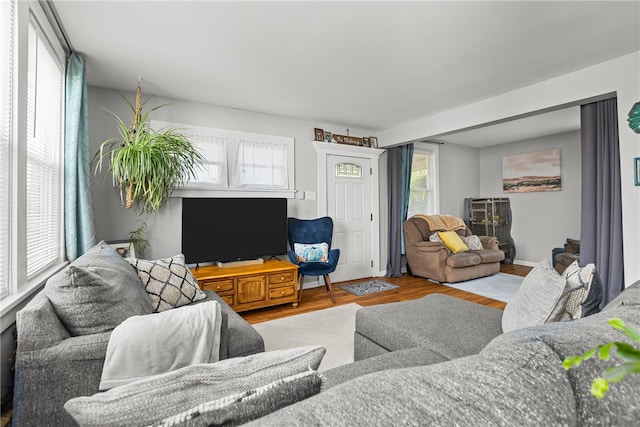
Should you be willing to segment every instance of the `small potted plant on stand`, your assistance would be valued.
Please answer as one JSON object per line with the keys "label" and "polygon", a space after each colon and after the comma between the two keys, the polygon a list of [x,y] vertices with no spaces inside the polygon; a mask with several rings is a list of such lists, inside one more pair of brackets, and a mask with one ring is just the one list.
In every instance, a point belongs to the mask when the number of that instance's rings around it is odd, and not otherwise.
{"label": "small potted plant on stand", "polygon": [[[167,201],[175,186],[184,184],[196,175],[196,169],[202,166],[205,159],[189,140],[174,128],[158,130],[151,129],[149,114],[164,105],[147,110],[143,109],[145,103],[141,103],[141,87],[138,83],[135,106],[123,96],[133,113],[133,120],[129,126],[115,113],[109,111],[116,119],[120,135],[107,140],[102,143],[92,162],[95,167],[95,174],[102,170],[103,161],[108,161],[107,171],[111,173],[114,186],[119,188],[121,199],[127,208],[134,206],[140,214],[155,214]],[[129,233],[140,252],[149,244],[142,236],[147,227],[145,221],[139,221],[139,228]]]}

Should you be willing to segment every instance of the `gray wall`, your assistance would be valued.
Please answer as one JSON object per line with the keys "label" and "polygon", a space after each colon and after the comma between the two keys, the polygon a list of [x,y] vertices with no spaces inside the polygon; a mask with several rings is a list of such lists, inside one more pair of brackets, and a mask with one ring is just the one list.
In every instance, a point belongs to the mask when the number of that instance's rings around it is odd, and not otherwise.
{"label": "gray wall", "polygon": [[439,155],[440,213],[454,215],[462,217],[463,213],[464,199],[468,197],[478,197],[480,193],[480,170],[482,166],[480,162],[480,149],[453,144],[444,144],[440,146]]}
{"label": "gray wall", "polygon": [[[562,247],[566,237],[580,238],[580,206],[581,164],[580,131],[574,131],[534,139],[519,141],[480,149],[480,197],[510,197],[513,221],[511,233],[516,245],[516,262],[536,263],[545,258],[550,259],[552,247]],[[519,193],[502,193],[502,156],[527,153],[555,148],[560,148],[562,191]]]}
{"label": "gray wall", "polygon": [[[348,126],[352,135],[364,136],[376,134],[371,129],[359,129],[353,126],[298,120],[292,118],[262,114],[185,101],[159,98],[152,98],[148,105],[171,104],[153,112],[152,119],[189,125],[227,129],[290,137],[295,138],[295,187],[301,191],[317,191],[317,157],[312,143],[314,126],[336,133],[343,134]],[[123,207],[117,190],[113,188],[109,177],[104,182],[103,174],[92,177],[92,192],[97,238],[107,240],[126,239],[129,231],[135,229],[135,223],[138,218],[135,210]],[[101,142],[116,135],[117,130],[114,118],[104,108],[115,112],[124,119],[132,116],[118,92],[100,88],[90,87],[88,92],[90,141],[92,154],[98,150]],[[150,246],[144,255],[147,259],[171,256],[180,252],[181,244],[180,222],[181,218],[181,199],[174,198],[157,214],[147,221]],[[305,200],[289,199],[288,215],[304,218],[317,217],[317,200]],[[381,204],[386,205],[386,193],[381,195]],[[128,99],[134,100],[134,93],[125,93]],[[381,163],[381,168],[386,168],[386,163]]]}

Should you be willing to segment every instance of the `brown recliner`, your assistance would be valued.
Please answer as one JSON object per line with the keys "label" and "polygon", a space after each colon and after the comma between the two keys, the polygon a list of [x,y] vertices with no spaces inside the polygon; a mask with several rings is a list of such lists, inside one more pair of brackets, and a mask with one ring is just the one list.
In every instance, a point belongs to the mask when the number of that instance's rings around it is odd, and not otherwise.
{"label": "brown recliner", "polygon": [[[479,236],[484,250],[471,250],[452,254],[443,243],[429,241],[429,237],[437,231],[431,229],[426,221],[418,217],[412,217],[403,222],[403,228],[407,262],[413,275],[430,279],[440,282],[453,283],[491,275],[500,271],[500,263],[506,255],[499,248],[497,238],[489,236]],[[456,231],[460,236],[469,236],[473,233],[467,227]]]}
{"label": "brown recliner", "polygon": [[556,265],[555,263],[555,268],[558,273],[561,274],[563,273],[565,269],[575,261],[579,262],[580,258],[580,240],[572,239],[567,237],[564,247],[564,252],[558,253],[555,257]]}

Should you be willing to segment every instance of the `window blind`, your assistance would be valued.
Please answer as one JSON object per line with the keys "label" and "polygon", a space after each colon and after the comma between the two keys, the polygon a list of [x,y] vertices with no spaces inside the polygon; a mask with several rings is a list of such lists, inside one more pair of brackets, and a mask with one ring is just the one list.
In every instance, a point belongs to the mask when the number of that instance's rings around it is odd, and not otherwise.
{"label": "window blind", "polygon": [[2,117],[0,132],[0,266],[0,300],[8,295],[10,287],[10,263],[9,252],[11,227],[10,220],[11,205],[10,204],[11,148],[13,117],[12,111],[13,93],[13,1],[1,1],[0,6],[0,57],[7,59],[0,68],[0,117]]}
{"label": "window blind", "polygon": [[26,178],[26,196],[27,210],[26,214],[27,278],[31,278],[40,271],[62,259],[61,253],[63,198],[62,200],[63,178],[62,150],[63,132],[64,69],[62,62],[48,44],[46,37],[34,19],[29,24],[29,48],[27,90]]}

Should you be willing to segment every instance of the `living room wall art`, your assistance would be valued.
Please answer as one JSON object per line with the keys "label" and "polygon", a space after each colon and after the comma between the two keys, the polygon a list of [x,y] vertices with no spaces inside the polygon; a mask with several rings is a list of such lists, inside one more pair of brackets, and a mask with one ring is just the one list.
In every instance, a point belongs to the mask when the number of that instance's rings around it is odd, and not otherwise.
{"label": "living room wall art", "polygon": [[509,193],[538,192],[553,191],[561,191],[560,149],[551,149],[530,153],[507,156],[503,156],[503,193]]}

